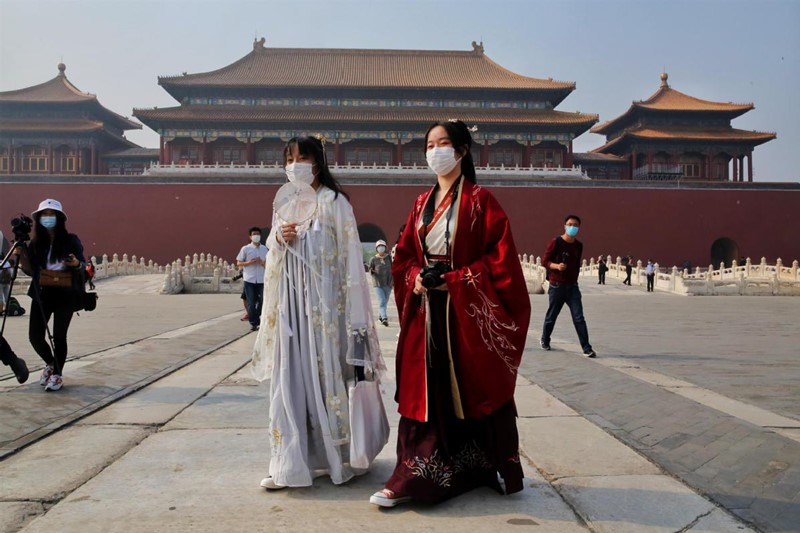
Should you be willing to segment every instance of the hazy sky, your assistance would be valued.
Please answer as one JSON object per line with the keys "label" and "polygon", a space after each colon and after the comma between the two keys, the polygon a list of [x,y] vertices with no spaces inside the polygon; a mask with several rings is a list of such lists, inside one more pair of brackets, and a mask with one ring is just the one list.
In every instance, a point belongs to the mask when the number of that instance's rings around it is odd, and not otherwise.
{"label": "hazy sky", "polygon": [[[176,102],[157,84],[157,76],[204,72],[220,68],[251,52],[253,37],[266,37],[266,46],[361,48],[471,50],[470,41],[483,41],[487,56],[503,66],[522,75],[577,82],[577,89],[557,109],[599,114],[601,122],[622,114],[634,100],[645,99],[658,89],[661,70],[666,68],[672,88],[707,100],[755,103],[756,109],[733,121],[734,128],[777,132],[779,138],[755,149],[754,170],[757,181],[800,181],[796,154],[800,143],[800,0],[466,0],[460,1],[378,0],[279,1],[209,0],[0,0],[0,90],[7,91],[41,83],[54,77],[61,59],[67,66],[66,75],[80,90],[97,94],[101,103],[119,114],[130,116],[133,108],[174,106]],[[587,133],[575,140],[575,151],[586,151],[604,143],[604,136]],[[143,146],[157,147],[157,134],[145,127],[143,131],[128,133],[128,138]]]}

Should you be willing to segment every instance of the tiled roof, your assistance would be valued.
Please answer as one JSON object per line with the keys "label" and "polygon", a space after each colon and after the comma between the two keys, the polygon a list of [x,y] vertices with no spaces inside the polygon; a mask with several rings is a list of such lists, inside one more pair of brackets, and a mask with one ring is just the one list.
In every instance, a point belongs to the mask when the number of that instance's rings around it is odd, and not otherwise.
{"label": "tiled roof", "polygon": [[356,122],[364,123],[409,122],[428,125],[436,121],[457,117],[469,125],[495,124],[512,125],[559,125],[588,127],[597,121],[598,116],[594,115],[547,110],[501,109],[467,109],[409,108],[328,107],[322,106],[271,107],[265,106],[210,106],[191,105],[178,107],[154,109],[134,109],[134,115],[145,123],[198,122]]}
{"label": "tiled roof", "polygon": [[126,149],[107,153],[102,156],[104,158],[149,158],[158,160],[160,150],[157,148],[134,147]]}
{"label": "tiled roof", "polygon": [[67,78],[65,74],[66,67],[63,63],[58,65],[59,73],[55,78],[38,85],[16,90],[0,92],[0,105],[5,104],[70,104],[88,102],[95,106],[99,113],[104,115],[120,129],[141,129],[141,125],[134,122],[102,106],[95,95],[82,92],[73,85]]}
{"label": "tiled roof", "polygon": [[666,112],[691,112],[720,113],[732,119],[754,109],[753,103],[738,104],[708,101],[687,95],[670,87],[667,83],[667,74],[661,74],[662,83],[658,90],[646,100],[634,102],[624,114],[616,118],[597,125],[591,129],[591,133],[610,134],[624,126],[638,109]]}
{"label": "tiled roof", "polygon": [[345,87],[382,88],[529,89],[570,91],[575,89],[575,82],[562,82],[523,76],[503,68],[484,54],[482,45],[473,43],[473,51],[431,51],[409,50],[341,49],[266,48],[263,39],[254,43],[253,51],[232,64],[215,71],[188,75],[159,77],[159,83],[166,88],[170,86],[277,87]]}
{"label": "tiled roof", "polygon": [[663,126],[658,128],[644,127],[628,130],[619,136],[600,147],[591,151],[595,153],[602,153],[626,139],[685,141],[726,142],[737,142],[749,144],[755,146],[776,138],[776,133],[751,131],[737,129],[723,126],[715,127],[702,127],[694,128],[682,126]]}
{"label": "tiled roof", "polygon": [[41,118],[37,119],[25,118],[23,119],[3,119],[0,123],[0,131],[5,132],[89,132],[102,130],[104,126],[102,122],[85,119],[59,119]]}
{"label": "tiled roof", "polygon": [[595,163],[599,162],[624,164],[628,163],[626,159],[612,154],[594,153],[590,152],[586,153],[577,153],[573,153],[573,161],[576,163]]}
{"label": "tiled roof", "polygon": [[59,103],[82,102],[96,100],[96,96],[91,94],[80,92],[66,77],[63,70],[54,78],[41,84],[21,89],[9,91],[0,92],[0,103],[24,102],[37,103]]}

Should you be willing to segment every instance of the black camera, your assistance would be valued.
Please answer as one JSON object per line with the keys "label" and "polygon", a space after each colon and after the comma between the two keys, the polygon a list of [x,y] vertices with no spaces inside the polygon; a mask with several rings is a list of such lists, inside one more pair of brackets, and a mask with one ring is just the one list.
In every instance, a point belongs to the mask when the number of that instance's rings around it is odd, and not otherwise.
{"label": "black camera", "polygon": [[29,217],[21,213],[20,215],[11,220],[11,227],[16,241],[23,242],[30,240],[30,234],[32,230],[33,220]]}
{"label": "black camera", "polygon": [[237,274],[232,277],[232,281],[234,282],[239,280],[243,278],[243,270],[239,270]]}
{"label": "black camera", "polygon": [[432,262],[425,266],[419,273],[422,285],[427,289],[431,289],[440,285],[445,282],[440,276],[452,270],[447,262]]}

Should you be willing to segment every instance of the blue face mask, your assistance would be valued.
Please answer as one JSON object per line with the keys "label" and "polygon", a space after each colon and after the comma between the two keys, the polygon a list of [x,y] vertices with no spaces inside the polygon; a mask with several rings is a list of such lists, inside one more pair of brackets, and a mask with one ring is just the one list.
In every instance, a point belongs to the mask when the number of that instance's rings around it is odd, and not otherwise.
{"label": "blue face mask", "polygon": [[57,219],[56,216],[40,216],[40,222],[42,226],[48,229],[52,229],[56,227],[57,223]]}
{"label": "blue face mask", "polygon": [[573,226],[566,226],[565,230],[566,230],[567,235],[574,238],[578,233],[579,231],[579,227]]}

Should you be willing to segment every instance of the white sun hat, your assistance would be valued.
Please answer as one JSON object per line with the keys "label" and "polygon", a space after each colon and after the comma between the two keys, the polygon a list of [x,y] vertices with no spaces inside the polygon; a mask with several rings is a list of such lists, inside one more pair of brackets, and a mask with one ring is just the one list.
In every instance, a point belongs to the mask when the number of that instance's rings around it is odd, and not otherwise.
{"label": "white sun hat", "polygon": [[35,218],[40,212],[46,209],[49,209],[60,212],[63,216],[66,221],[67,217],[63,210],[62,205],[58,200],[52,199],[46,199],[40,203],[38,209],[30,215]]}
{"label": "white sun hat", "polygon": [[384,247],[386,246],[386,242],[383,240],[378,240],[376,243],[376,249],[379,246],[383,245]]}

